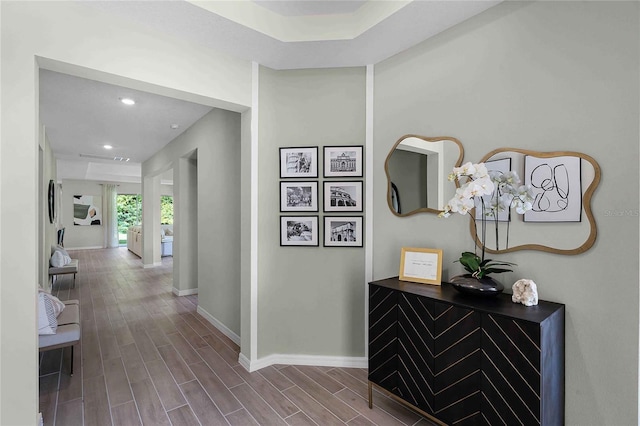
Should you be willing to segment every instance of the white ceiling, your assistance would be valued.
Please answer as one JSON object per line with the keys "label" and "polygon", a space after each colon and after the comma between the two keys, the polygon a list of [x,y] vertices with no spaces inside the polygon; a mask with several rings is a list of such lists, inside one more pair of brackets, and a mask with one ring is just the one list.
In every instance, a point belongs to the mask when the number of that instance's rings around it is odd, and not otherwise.
{"label": "white ceiling", "polygon": [[[501,0],[454,1],[400,0],[270,0],[178,1],[83,1],[83,5],[116,18],[129,20],[140,26],[164,32],[189,42],[225,52],[276,69],[291,69],[360,66],[377,63],[410,47],[499,3]],[[58,162],[58,178],[127,182],[140,182],[140,164],[168,143],[209,111],[209,107],[49,71],[42,70],[40,80],[40,115]],[[106,155],[130,158],[128,163],[81,158],[80,154]],[[135,106],[127,107],[119,102],[119,97],[133,97],[137,102]],[[108,143],[115,147],[109,153],[101,147]],[[170,128],[173,123],[181,125],[177,131]]]}

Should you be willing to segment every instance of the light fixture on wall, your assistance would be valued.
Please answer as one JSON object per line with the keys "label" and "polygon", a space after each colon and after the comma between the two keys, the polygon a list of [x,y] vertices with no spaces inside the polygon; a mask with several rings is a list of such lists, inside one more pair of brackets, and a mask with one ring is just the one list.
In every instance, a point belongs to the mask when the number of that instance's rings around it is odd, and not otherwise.
{"label": "light fixture on wall", "polygon": [[120,98],[119,98],[122,103],[129,106],[135,105],[136,101],[130,98],[122,97]]}

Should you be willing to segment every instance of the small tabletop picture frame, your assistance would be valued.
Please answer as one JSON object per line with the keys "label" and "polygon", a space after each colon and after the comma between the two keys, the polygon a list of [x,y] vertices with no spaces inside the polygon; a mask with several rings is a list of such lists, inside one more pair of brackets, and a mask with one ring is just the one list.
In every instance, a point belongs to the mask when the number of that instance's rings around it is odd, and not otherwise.
{"label": "small tabletop picture frame", "polygon": [[442,249],[420,248],[415,248],[403,247],[401,250],[401,257],[399,277],[400,280],[425,284],[441,285],[442,263]]}

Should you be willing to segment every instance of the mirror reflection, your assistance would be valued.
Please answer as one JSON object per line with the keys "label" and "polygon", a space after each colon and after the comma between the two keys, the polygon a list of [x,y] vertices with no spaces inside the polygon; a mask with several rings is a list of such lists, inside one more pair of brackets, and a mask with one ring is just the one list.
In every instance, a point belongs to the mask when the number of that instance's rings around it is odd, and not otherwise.
{"label": "mirror reflection", "polygon": [[[591,209],[591,198],[600,180],[601,171],[597,162],[590,156],[577,152],[543,152],[511,148],[500,148],[491,152],[480,160],[488,169],[502,172],[515,171],[524,185],[530,185],[533,198],[532,209],[521,215],[512,213],[488,221],[485,244],[485,249],[491,253],[503,253],[521,250],[536,250],[569,255],[582,253],[587,250],[594,244],[597,234],[595,221]],[[481,247],[481,227],[478,212],[476,212],[475,220],[471,220],[470,229],[477,246]]]}
{"label": "mirror reflection", "polygon": [[439,213],[450,197],[450,184],[446,178],[454,167],[460,166],[463,156],[463,148],[461,142],[452,137],[427,137],[415,135],[405,135],[398,140],[389,153],[385,162],[385,171],[388,181],[388,194],[387,199],[390,210],[397,216],[407,216],[421,212]]}

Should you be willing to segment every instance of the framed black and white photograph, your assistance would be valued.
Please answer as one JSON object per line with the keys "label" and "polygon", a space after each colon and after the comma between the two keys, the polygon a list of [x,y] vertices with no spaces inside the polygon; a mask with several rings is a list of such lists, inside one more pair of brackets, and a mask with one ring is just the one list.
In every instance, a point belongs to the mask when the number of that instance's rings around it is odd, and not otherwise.
{"label": "framed black and white photograph", "polygon": [[363,217],[352,216],[346,217],[338,217],[324,216],[324,247],[363,247]]}
{"label": "framed black and white photograph", "polygon": [[280,221],[281,239],[280,246],[319,246],[319,232],[318,228],[319,224],[319,220],[318,216],[281,216]]}
{"label": "framed black and white photograph", "polygon": [[315,147],[294,147],[280,148],[280,178],[318,178],[318,146]]}
{"label": "framed black and white photograph", "polygon": [[283,212],[295,211],[318,212],[318,181],[280,181],[280,211]]}
{"label": "framed black and white photograph", "polygon": [[544,158],[525,155],[524,184],[530,186],[534,194],[534,200],[532,209],[524,213],[524,222],[580,222],[582,209],[581,164],[581,158],[574,156],[563,156]]}
{"label": "framed black and white photograph", "polygon": [[324,212],[363,212],[363,181],[342,181],[340,182],[324,181],[324,202],[323,206]]}
{"label": "framed black and white photograph", "polygon": [[324,177],[363,177],[363,146],[324,146]]}
{"label": "framed black and white photograph", "polygon": [[[492,194],[474,198],[475,206],[475,216],[476,220],[482,220],[483,216],[483,209],[479,200],[482,200],[485,207],[484,213],[490,213],[487,217],[487,221],[494,221],[495,219],[491,213],[491,207],[492,203],[495,203],[497,195],[495,189]],[[504,175],[511,170],[511,158],[504,158],[502,159],[487,161],[486,160],[485,165],[489,173],[494,172]],[[505,209],[497,213],[497,220],[500,222],[506,222],[510,221],[510,213],[511,209]]]}

